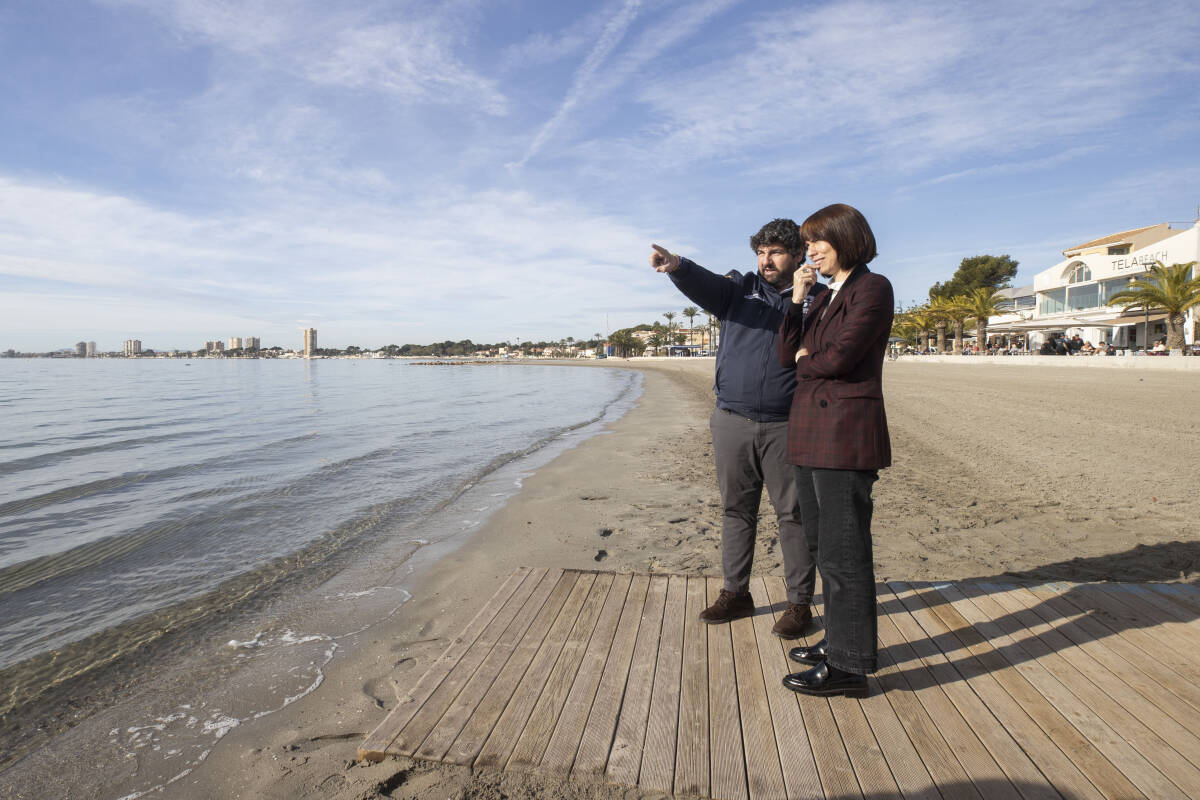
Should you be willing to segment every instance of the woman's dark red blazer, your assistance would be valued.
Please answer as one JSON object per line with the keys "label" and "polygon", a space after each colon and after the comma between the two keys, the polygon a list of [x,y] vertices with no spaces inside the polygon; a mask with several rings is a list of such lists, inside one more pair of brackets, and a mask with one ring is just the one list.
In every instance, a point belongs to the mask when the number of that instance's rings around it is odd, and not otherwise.
{"label": "woman's dark red blazer", "polygon": [[[822,469],[877,470],[891,465],[891,450],[881,383],[882,364],[894,316],[894,294],[889,280],[859,264],[836,293],[823,292],[804,315],[796,304],[790,306],[778,336],[778,353],[781,365],[796,365],[797,388],[790,407],[787,452],[788,463]],[[802,345],[809,354],[795,359]]]}

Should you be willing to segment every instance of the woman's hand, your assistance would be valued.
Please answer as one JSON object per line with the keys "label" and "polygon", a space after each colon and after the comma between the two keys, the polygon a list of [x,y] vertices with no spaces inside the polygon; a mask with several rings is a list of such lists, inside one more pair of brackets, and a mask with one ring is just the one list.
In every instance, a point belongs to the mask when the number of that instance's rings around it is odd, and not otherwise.
{"label": "woman's hand", "polygon": [[817,280],[817,274],[815,269],[808,265],[802,265],[797,271],[793,282],[792,301],[795,305],[802,303]]}

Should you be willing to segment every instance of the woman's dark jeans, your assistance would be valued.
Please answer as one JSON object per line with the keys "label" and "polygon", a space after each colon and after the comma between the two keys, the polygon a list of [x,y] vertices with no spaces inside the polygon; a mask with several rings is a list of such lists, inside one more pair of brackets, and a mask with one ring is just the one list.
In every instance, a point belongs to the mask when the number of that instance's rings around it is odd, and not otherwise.
{"label": "woman's dark jeans", "polygon": [[794,467],[800,496],[800,509],[804,532],[816,549],[818,566],[823,582],[825,634],[828,644],[827,662],[834,667],[857,674],[873,673],[877,667],[877,635],[876,596],[871,534],[872,503],[871,489],[878,476],[878,471],[841,470]]}

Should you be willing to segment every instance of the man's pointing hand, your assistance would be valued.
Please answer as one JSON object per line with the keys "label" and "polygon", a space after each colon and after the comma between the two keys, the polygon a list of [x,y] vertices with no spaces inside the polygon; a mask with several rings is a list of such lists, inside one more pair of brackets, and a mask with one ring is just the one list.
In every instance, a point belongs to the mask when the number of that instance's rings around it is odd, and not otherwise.
{"label": "man's pointing hand", "polygon": [[661,273],[671,273],[677,270],[680,264],[680,258],[657,244],[652,244],[653,251],[650,255],[650,265]]}

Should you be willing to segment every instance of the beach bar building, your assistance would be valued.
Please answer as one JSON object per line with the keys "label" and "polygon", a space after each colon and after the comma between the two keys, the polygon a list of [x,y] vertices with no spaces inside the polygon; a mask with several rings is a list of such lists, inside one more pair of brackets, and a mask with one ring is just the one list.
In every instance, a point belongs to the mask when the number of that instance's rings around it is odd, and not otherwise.
{"label": "beach bar building", "polygon": [[[1167,265],[1186,263],[1200,259],[1200,221],[1186,229],[1173,229],[1166,223],[1120,232],[1065,249],[1064,260],[1037,274],[1032,287],[1034,300],[1012,313],[993,318],[988,333],[1026,334],[1031,348],[1037,348],[1049,334],[1079,334],[1081,338],[1096,345],[1103,343],[1130,349],[1144,348],[1166,333],[1166,314],[1160,310],[1132,309],[1124,312],[1120,306],[1108,306],[1108,299],[1133,281],[1145,278],[1157,261]],[[1184,326],[1185,341],[1189,346],[1197,341],[1197,312],[1194,308],[1187,313]]]}

